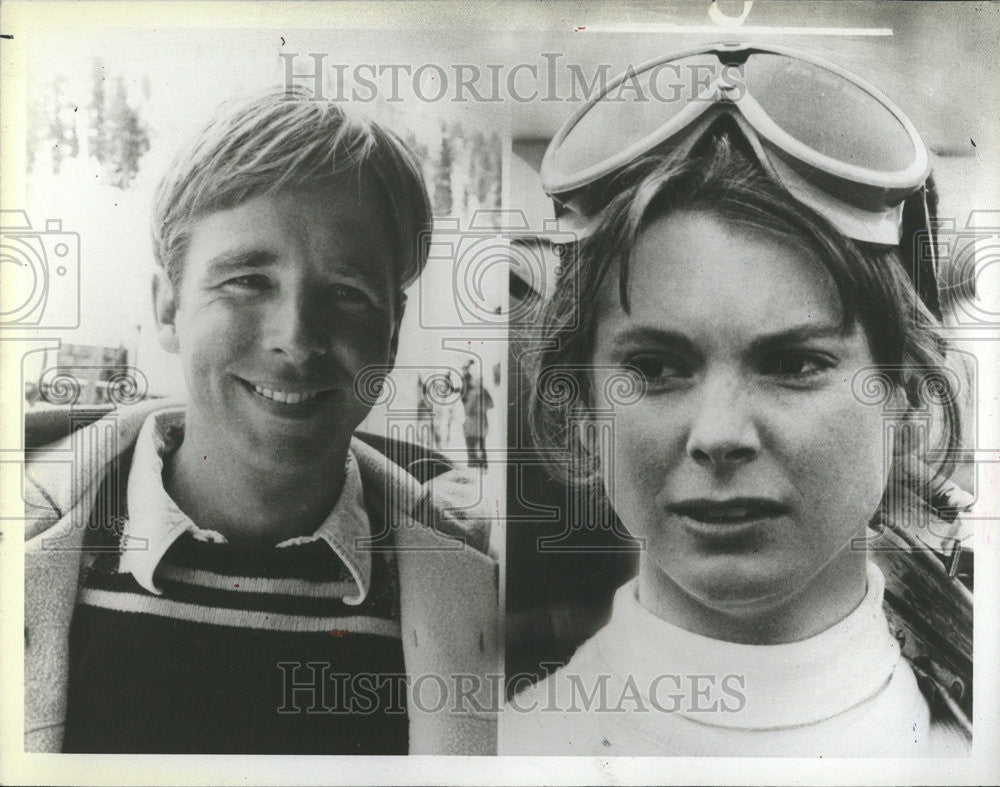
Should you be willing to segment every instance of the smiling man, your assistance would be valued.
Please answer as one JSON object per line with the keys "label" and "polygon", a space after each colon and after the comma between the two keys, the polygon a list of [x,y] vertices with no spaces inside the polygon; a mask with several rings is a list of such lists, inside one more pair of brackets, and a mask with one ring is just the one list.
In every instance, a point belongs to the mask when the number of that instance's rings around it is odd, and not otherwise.
{"label": "smiling man", "polygon": [[[430,224],[430,207],[417,161],[394,133],[299,92],[276,91],[225,106],[178,157],[159,188],[152,226],[157,263],[153,292],[160,344],[181,358],[188,395],[184,406],[153,402],[118,410],[90,431],[103,437],[74,466],[69,486],[42,453],[29,462],[26,574],[26,750],[33,751],[260,753],[491,753],[495,751],[495,711],[489,675],[497,672],[495,565],[483,552],[488,539],[483,520],[455,500],[472,485],[452,470],[423,483],[354,433],[373,403],[361,381],[371,369],[388,371],[395,360],[406,289],[427,262],[421,236]],[[428,699],[415,689],[429,677],[451,697]],[[65,452],[77,435],[51,447]]]}
{"label": "smiling man", "polygon": [[[371,407],[355,393],[354,380],[366,366],[388,367],[393,362],[402,307],[390,231],[381,218],[392,215],[372,176],[345,172],[323,185],[255,196],[237,206],[212,213],[196,222],[187,241],[183,277],[173,285],[164,275],[155,280],[155,299],[162,346],[181,355],[189,391],[185,439],[172,459],[166,487],[187,502],[193,519],[217,522],[215,529],[247,540],[264,541],[306,535],[339,496],[344,474],[341,470],[354,431]],[[219,489],[229,490],[220,500]]]}

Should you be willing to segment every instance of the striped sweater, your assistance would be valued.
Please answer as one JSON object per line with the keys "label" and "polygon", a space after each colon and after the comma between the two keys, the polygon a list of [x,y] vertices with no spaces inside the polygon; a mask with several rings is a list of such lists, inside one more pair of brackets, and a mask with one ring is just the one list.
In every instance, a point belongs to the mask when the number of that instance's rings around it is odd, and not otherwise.
{"label": "striped sweater", "polygon": [[362,606],[344,604],[343,593],[353,587],[345,567],[319,541],[285,548],[254,549],[201,541],[186,533],[172,545],[155,574],[161,596],[140,587],[130,574],[118,572],[118,555],[101,555],[84,576],[70,632],[70,678],[64,751],[104,752],[398,754],[407,752],[407,725],[403,658],[398,613],[398,594],[391,552],[377,556],[373,563],[372,590]]}
{"label": "striped sweater", "polygon": [[127,479],[107,478],[120,492],[100,497],[117,502],[114,511],[95,508],[89,528],[100,536],[92,546],[100,550],[83,573],[70,633],[70,668],[65,751],[115,752],[294,753],[405,753],[407,749],[404,666],[400,634],[397,572],[393,552],[362,552],[353,538],[371,532],[356,464],[350,455],[343,494],[314,538],[295,539],[276,546],[229,545],[221,535],[196,527],[166,494],[161,481],[163,458],[179,444],[182,413],[166,412],[149,419],[139,434]]}

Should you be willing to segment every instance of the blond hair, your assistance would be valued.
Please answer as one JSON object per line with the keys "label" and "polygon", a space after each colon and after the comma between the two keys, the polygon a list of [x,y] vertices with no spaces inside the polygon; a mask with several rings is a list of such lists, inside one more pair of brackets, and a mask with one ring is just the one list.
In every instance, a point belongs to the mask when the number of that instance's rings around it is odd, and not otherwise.
{"label": "blond hair", "polygon": [[387,128],[331,102],[316,101],[304,87],[279,88],[225,103],[177,155],[158,187],[154,205],[152,232],[155,258],[176,290],[182,278],[188,241],[193,223],[208,213],[234,207],[253,197],[298,188],[322,185],[344,171],[369,169],[382,189],[393,224],[397,288],[400,292],[417,278],[428,260],[425,234],[431,227],[431,207],[418,161],[403,140]]}

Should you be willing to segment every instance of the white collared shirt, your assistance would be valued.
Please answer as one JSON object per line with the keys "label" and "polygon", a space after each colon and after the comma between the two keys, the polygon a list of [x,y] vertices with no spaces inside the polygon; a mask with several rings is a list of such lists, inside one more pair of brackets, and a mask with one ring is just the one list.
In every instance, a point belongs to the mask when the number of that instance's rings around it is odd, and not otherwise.
{"label": "white collared shirt", "polygon": [[[184,409],[177,408],[154,413],[143,424],[136,442],[127,487],[128,518],[123,527],[120,572],[132,574],[138,584],[151,593],[162,594],[154,582],[155,571],[171,545],[182,535],[189,532],[198,540],[226,543],[222,533],[198,527],[180,508],[164,488],[162,475],[165,457],[177,449],[182,439],[179,435],[184,425]],[[277,548],[323,540],[347,567],[358,591],[342,600],[349,605],[361,605],[370,590],[372,567],[371,552],[364,545],[371,535],[370,521],[365,507],[361,476],[354,454],[348,450],[343,488],[331,511],[313,535],[293,538],[277,544]]]}

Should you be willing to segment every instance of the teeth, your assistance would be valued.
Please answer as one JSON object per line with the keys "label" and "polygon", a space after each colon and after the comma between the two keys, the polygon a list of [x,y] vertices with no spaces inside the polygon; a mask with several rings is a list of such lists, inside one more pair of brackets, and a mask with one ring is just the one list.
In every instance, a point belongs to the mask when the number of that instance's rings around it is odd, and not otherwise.
{"label": "teeth", "polygon": [[311,400],[315,398],[319,395],[320,391],[301,392],[290,392],[278,391],[257,385],[253,385],[254,391],[259,395],[267,399],[287,404],[296,404]]}
{"label": "teeth", "polygon": [[706,511],[708,517],[714,519],[737,519],[747,517],[750,513],[750,507],[729,507],[727,508],[711,508]]}

